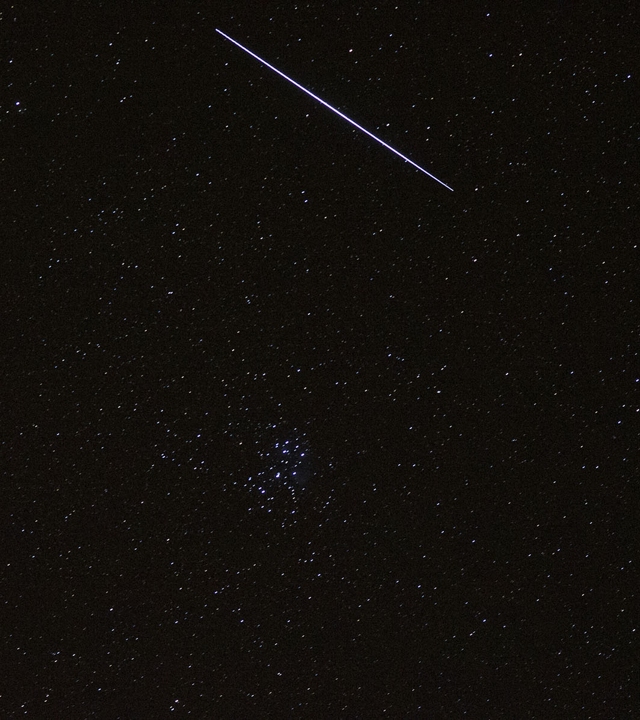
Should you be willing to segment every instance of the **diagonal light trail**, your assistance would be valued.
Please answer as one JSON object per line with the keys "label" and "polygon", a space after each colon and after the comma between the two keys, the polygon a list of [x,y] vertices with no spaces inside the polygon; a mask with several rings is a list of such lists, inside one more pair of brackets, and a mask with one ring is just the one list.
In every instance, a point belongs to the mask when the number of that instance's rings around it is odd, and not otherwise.
{"label": "diagonal light trail", "polygon": [[217,28],[216,30],[219,34],[259,61],[261,63],[288,81],[314,99],[389,150],[449,190],[453,192],[452,188],[441,180],[385,142],[325,101],[273,66],[244,46]]}

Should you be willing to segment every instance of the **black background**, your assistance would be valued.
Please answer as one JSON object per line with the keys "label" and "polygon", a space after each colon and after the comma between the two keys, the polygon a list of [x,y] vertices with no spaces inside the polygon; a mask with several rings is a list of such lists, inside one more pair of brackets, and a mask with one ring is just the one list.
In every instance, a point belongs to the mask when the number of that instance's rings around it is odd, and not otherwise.
{"label": "black background", "polygon": [[[378,5],[178,2],[59,2],[4,5],[0,17],[2,56],[0,109],[2,242],[2,546],[3,718],[202,718],[631,718],[638,706],[637,569],[639,368],[638,357],[638,175],[637,13],[632,3],[382,3]],[[363,135],[217,34],[218,27],[455,188],[450,192]],[[275,482],[282,442],[304,451],[304,482]]]}

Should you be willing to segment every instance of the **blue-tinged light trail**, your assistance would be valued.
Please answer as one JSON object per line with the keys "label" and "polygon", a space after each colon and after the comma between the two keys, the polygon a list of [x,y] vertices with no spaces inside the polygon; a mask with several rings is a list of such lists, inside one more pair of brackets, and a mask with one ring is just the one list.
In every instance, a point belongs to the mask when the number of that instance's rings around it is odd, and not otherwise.
{"label": "blue-tinged light trail", "polygon": [[452,188],[441,180],[385,142],[319,97],[273,66],[244,46],[217,28],[216,30],[219,34],[259,61],[261,63],[288,81],[314,99],[386,148],[449,190],[453,192]]}

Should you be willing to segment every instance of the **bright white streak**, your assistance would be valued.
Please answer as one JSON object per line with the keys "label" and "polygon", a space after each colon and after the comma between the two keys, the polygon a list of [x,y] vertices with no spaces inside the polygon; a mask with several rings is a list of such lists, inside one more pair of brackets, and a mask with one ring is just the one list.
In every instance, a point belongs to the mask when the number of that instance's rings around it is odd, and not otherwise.
{"label": "bright white streak", "polygon": [[232,38],[217,28],[216,30],[219,34],[259,61],[261,63],[285,79],[336,114],[392,152],[449,190],[453,192],[453,188],[448,185],[385,142],[316,95],[276,68]]}

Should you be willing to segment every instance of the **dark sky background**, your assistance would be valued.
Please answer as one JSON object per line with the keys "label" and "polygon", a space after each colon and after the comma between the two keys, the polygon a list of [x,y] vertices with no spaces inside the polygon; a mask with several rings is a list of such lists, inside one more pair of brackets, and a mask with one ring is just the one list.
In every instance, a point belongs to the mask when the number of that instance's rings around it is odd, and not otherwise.
{"label": "dark sky background", "polygon": [[[3,275],[0,291],[2,436],[2,718],[66,718],[633,718],[638,711],[637,550],[640,405],[638,143],[640,128],[637,65],[640,19],[633,3],[571,2],[314,3],[154,2],[58,2],[4,4],[0,10],[0,157]],[[340,119],[216,33],[218,27],[453,187],[453,194]]]}

